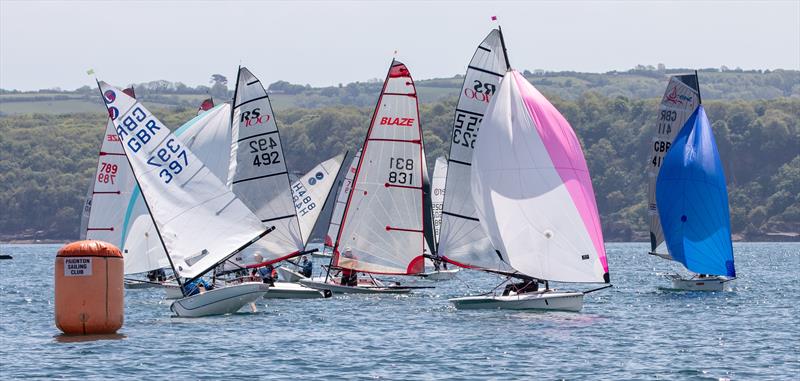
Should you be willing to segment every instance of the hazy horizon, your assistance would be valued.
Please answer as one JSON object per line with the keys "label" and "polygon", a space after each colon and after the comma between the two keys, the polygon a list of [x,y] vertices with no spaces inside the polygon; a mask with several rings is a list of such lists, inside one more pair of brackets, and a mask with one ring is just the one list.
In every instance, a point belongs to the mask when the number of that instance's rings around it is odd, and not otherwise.
{"label": "hazy horizon", "polygon": [[395,50],[397,59],[406,63],[416,79],[448,77],[462,73],[477,44],[497,24],[489,19],[496,14],[505,33],[510,61],[516,69],[591,72],[625,71],[636,66],[664,64],[669,68],[740,67],[744,69],[800,69],[800,1],[742,2],[594,2],[578,1],[525,3],[509,2],[277,2],[152,2],[104,3],[87,1],[65,3],[0,0],[0,88],[24,90],[51,88],[75,89],[95,82],[85,71],[93,68],[99,78],[119,86],[162,79],[192,85],[207,84],[211,74],[220,73],[233,80],[238,64],[249,67],[265,84],[280,80],[319,87],[383,77]]}

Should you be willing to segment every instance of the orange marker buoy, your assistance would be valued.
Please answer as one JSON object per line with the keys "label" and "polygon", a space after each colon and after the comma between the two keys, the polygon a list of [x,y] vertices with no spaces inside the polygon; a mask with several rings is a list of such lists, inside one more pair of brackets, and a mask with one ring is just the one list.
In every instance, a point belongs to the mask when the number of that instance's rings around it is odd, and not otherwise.
{"label": "orange marker buoy", "polygon": [[92,240],[85,240],[67,244],[58,251],[55,262],[55,325],[66,334],[104,334],[115,333],[124,323],[123,257],[119,249],[110,243]]}

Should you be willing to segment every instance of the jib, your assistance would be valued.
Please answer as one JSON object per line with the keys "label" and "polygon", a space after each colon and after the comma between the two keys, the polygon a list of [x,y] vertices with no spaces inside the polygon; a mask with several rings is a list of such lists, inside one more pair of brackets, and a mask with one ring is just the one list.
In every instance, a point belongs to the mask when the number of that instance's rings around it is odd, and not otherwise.
{"label": "jib", "polygon": [[269,115],[262,115],[260,112],[260,108],[256,108],[250,111],[246,111],[242,112],[240,121],[245,124],[243,125],[246,127],[269,121],[270,117]]}
{"label": "jib", "polygon": [[407,126],[411,127],[414,120],[413,118],[398,118],[382,117],[380,121],[380,125],[399,126]]}

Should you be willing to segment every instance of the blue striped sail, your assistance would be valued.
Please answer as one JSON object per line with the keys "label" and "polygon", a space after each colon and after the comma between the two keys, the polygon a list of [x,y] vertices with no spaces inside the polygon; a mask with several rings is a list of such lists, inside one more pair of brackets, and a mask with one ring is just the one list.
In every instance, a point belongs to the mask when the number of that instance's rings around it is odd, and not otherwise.
{"label": "blue striped sail", "polygon": [[735,271],[731,237],[728,197],[725,178],[712,130],[702,104],[694,112],[677,135],[666,156],[657,179],[656,200],[668,250],[673,259],[683,264],[686,268],[695,273],[735,277]]}

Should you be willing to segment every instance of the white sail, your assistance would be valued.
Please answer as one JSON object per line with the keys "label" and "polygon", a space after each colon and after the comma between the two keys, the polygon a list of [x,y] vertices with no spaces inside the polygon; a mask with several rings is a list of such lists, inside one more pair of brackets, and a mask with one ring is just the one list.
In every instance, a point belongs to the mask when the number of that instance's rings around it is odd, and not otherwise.
{"label": "white sail", "polygon": [[[204,112],[185,123],[173,133],[206,165],[213,174],[223,181],[227,178],[229,163],[229,157],[226,153],[230,148],[231,135],[230,128],[230,104],[224,103]],[[138,187],[135,187],[130,198],[121,206],[125,211],[124,230],[121,235],[125,269],[125,274],[135,274],[170,266]]]}
{"label": "white sail", "polygon": [[334,246],[338,239],[339,230],[349,195],[361,155],[361,150],[359,148],[342,180],[332,212],[327,234],[325,238],[325,245],[332,248]]}
{"label": "white sail", "polygon": [[291,188],[296,212],[299,221],[304,245],[307,244],[313,229],[317,222],[326,200],[331,191],[345,155],[339,155],[320,164],[307,173],[297,181],[293,183]]}
{"label": "white sail", "polygon": [[89,217],[86,228],[86,239],[102,240],[118,247],[122,246],[121,234],[123,230],[125,210],[119,206],[129,198],[135,182],[113,123],[109,118],[104,135],[96,170],[92,186]]}
{"label": "white sail", "polygon": [[467,68],[455,114],[448,161],[448,170],[446,180],[446,194],[443,201],[442,219],[438,247],[438,255],[464,266],[506,271],[512,271],[493,248],[489,239],[483,231],[477,216],[471,194],[471,166],[474,147],[485,111],[495,93],[508,66],[503,50],[500,30],[494,29],[478,46]]}
{"label": "white sail", "polygon": [[303,249],[304,245],[290,187],[290,181],[278,129],[268,95],[261,83],[248,69],[241,67],[237,78],[232,119],[232,140],[228,183],[234,192],[256,215],[266,226],[275,226],[276,230],[233,259],[239,265],[255,264],[259,259],[270,260],[289,256]]}
{"label": "white sail", "polygon": [[92,197],[92,193],[94,186],[94,178],[88,188],[84,201],[81,216],[81,223],[79,231],[79,239],[83,240],[87,239],[87,231],[89,218],[91,211]]}
{"label": "white sail", "polygon": [[437,158],[434,167],[431,185],[431,196],[433,219],[433,224],[436,242],[438,242],[442,217],[442,208],[444,199],[446,178],[448,166],[447,159],[443,156]]}
{"label": "white sail", "polygon": [[[652,140],[648,142],[650,146],[648,160],[648,218],[650,230],[651,252],[655,253],[664,241],[664,236],[656,204],[656,182],[665,156],[676,136],[699,104],[699,89],[696,74],[675,76],[671,77],[659,107],[659,112]],[[664,255],[667,250],[660,250]]]}
{"label": "white sail", "polygon": [[423,175],[427,170],[423,164],[424,151],[418,112],[417,95],[413,81],[405,65],[397,61],[393,61],[386,79],[363,146],[361,156],[340,229],[340,236],[334,251],[333,265],[366,272],[393,274],[415,274],[424,271],[423,253],[425,244],[423,214]]}
{"label": "white sail", "polygon": [[265,227],[259,220],[189,149],[140,103],[108,84],[100,81],[99,85],[123,148],[174,268],[178,275],[189,278],[199,275],[211,268],[241,247],[264,233]]}
{"label": "white sail", "polygon": [[505,256],[512,267],[522,273],[540,279],[570,282],[609,282],[608,271],[602,234],[592,184],[580,144],[568,122],[521,74],[512,70],[506,74],[495,97],[486,112],[481,128],[481,138],[476,144],[472,165],[472,193],[481,225],[491,240],[493,246]]}

